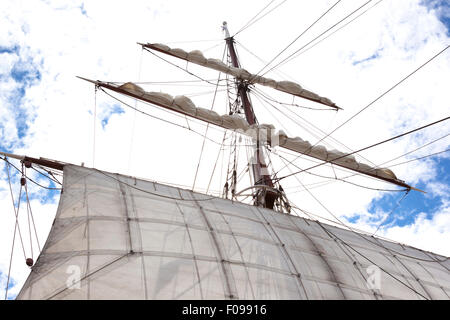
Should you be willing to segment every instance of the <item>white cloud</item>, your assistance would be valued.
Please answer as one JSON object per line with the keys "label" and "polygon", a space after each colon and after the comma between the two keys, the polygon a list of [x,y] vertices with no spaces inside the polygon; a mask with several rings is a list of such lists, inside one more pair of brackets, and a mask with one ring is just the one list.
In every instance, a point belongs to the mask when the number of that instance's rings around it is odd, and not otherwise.
{"label": "white cloud", "polygon": [[428,219],[425,213],[420,213],[412,224],[403,226],[394,226],[386,230],[380,234],[387,238],[432,252],[435,252],[445,256],[450,256],[450,249],[448,244],[450,243],[450,207],[448,201],[438,212],[434,213],[432,219]]}

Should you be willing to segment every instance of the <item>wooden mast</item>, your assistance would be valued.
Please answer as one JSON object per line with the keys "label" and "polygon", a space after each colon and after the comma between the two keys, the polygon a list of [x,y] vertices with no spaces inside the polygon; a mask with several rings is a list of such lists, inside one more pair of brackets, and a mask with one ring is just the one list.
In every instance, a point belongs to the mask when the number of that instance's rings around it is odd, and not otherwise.
{"label": "wooden mast", "polygon": [[[275,200],[279,197],[279,193],[273,191],[274,187],[273,181],[268,173],[267,166],[264,158],[264,154],[259,139],[259,133],[257,136],[256,146],[254,154],[254,162],[252,165],[252,171],[255,185],[264,185],[271,188],[263,189],[257,189],[255,196],[256,205],[268,208],[273,209]],[[248,96],[248,83],[241,79],[237,79],[237,91],[241,100],[247,122],[251,125],[257,124],[257,119],[250,100]],[[229,35],[226,21],[223,24],[223,29],[226,35],[226,42],[233,67],[240,68],[240,64],[236,52],[234,45],[234,38]]]}

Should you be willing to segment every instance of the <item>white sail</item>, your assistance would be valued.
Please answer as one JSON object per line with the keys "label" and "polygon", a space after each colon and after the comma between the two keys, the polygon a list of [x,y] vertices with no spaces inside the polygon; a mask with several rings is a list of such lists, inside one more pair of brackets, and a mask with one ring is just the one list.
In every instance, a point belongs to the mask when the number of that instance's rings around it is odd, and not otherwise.
{"label": "white sail", "polygon": [[298,84],[290,81],[276,81],[272,79],[253,74],[242,68],[237,68],[228,66],[218,59],[209,59],[204,57],[202,52],[198,50],[187,52],[179,48],[171,48],[167,45],[155,43],[156,44],[142,44],[143,47],[150,48],[202,66],[210,68],[233,76],[240,79],[248,81],[250,83],[256,83],[265,86],[297,96],[306,99],[322,104],[338,109],[340,109],[336,104],[326,97],[322,97],[315,93],[303,88]]}
{"label": "white sail", "polygon": [[78,166],[65,164],[63,188],[55,220],[46,243],[17,299],[448,299],[450,292],[450,260],[438,255],[313,221],[263,208],[230,201],[156,183]]}
{"label": "white sail", "polygon": [[284,148],[324,161],[361,173],[396,184],[410,189],[410,186],[399,180],[391,170],[387,168],[376,168],[360,162],[356,160],[354,156],[335,150],[329,150],[325,147],[321,145],[314,146],[309,142],[304,140],[299,137],[288,137],[282,130],[275,133],[275,129],[273,125],[263,124],[259,126],[250,126],[246,120],[238,115],[220,115],[211,110],[196,107],[194,103],[186,96],[179,96],[173,97],[169,94],[158,92],[147,92],[136,84],[129,82],[119,86],[107,84],[99,81],[91,81],[99,85],[120,92],[163,107],[221,127],[254,137],[256,130],[263,129],[269,133],[266,135],[267,143],[272,143],[271,138],[276,137],[278,140],[278,145]]}

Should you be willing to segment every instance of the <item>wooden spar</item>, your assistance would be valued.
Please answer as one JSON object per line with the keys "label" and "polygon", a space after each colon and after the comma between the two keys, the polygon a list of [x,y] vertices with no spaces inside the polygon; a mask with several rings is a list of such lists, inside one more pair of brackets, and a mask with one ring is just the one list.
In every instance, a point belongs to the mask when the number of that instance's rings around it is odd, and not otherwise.
{"label": "wooden spar", "polygon": [[[115,85],[99,81],[92,80],[80,77],[77,77],[83,80],[90,82],[100,87],[103,87],[127,96],[129,96],[154,105],[191,117],[204,121],[210,124],[223,128],[225,128],[213,122],[200,118],[193,116],[192,114],[186,113],[179,109],[170,108],[169,106],[155,102],[139,95],[129,92]],[[383,177],[376,174],[374,170],[373,174],[369,171],[364,171],[353,168],[347,167],[338,163],[327,161],[333,164],[347,169],[356,172],[382,180],[405,188],[423,192],[423,191],[412,187],[400,180],[391,178]],[[295,152],[299,152],[297,150],[288,147],[282,144],[281,147]],[[318,158],[311,154],[306,154],[307,156],[318,159],[324,161],[323,159]]]}
{"label": "wooden spar", "polygon": [[31,157],[2,152],[0,152],[0,155],[4,155],[3,156],[20,160],[25,163],[26,162],[34,163],[37,164],[50,168],[62,171],[65,164],[61,162],[53,160],[43,158],[39,158],[39,159]]}
{"label": "wooden spar", "polygon": [[[284,90],[281,88],[276,88],[265,83],[258,82],[257,79],[262,77],[255,75],[249,79],[246,79],[248,83],[257,83],[264,86],[268,86],[276,90],[286,93],[308,100],[333,108],[336,110],[341,110],[343,109],[330,101],[330,103],[326,103],[322,101],[318,98],[314,98],[304,94],[298,94],[288,91]],[[171,51],[164,50],[160,48],[154,44],[149,43],[145,44],[141,43],[137,43],[144,48],[149,49],[160,52],[164,54],[196,64],[205,67],[211,68],[211,67],[199,63],[195,61],[188,60],[187,58],[176,55],[170,52]],[[232,75],[232,73],[222,70],[220,71]],[[242,68],[238,66],[234,68]]]}

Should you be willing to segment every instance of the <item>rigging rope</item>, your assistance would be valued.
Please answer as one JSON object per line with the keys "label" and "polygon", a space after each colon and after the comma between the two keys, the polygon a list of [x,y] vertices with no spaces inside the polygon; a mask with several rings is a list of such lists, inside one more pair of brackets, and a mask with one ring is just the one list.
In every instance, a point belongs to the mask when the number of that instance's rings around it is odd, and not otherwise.
{"label": "rigging rope", "polygon": [[[31,258],[34,262],[34,257],[32,240],[32,236],[30,218],[30,205],[28,195],[26,182],[24,186],[26,196],[27,208],[27,217],[29,233],[30,246],[31,254]],[[25,172],[25,171],[23,163],[22,164],[22,173],[24,176]]]}
{"label": "rigging rope", "polygon": [[[408,285],[387,271],[358,251],[351,245],[347,243],[340,238],[335,235],[331,231],[324,227],[320,221],[316,220],[316,221],[326,233],[331,234],[336,238],[338,239],[344,244],[356,252],[374,265],[375,265],[383,271],[402,284],[413,291],[417,294],[428,300],[430,300],[429,299],[418,292],[412,287]],[[351,232],[359,236],[373,244],[373,243],[349,226],[344,223],[335,215],[318,199],[307,189],[312,198],[316,200],[319,204],[342,225],[349,229]],[[301,180],[297,180],[302,184]]]}
{"label": "rigging rope", "polygon": [[450,47],[450,45],[449,45],[439,52],[416,69],[405,77],[403,78],[393,86],[379,96],[371,102],[349,118],[317,142],[313,145],[315,146],[316,145],[335,132],[354,118],[368,108],[387,94],[397,87],[406,80],[429,63],[436,58]]}
{"label": "rigging rope", "polygon": [[[61,190],[61,188],[46,187],[36,182],[28,176],[25,176],[26,180],[27,179],[38,186],[45,189],[50,190]],[[11,166],[17,170],[17,171],[21,173],[22,171],[19,169],[17,167],[7,160],[6,155],[5,158],[0,158],[1,159],[8,163]]]}
{"label": "rigging rope", "polygon": [[[203,80],[174,80],[170,81],[141,81],[133,82],[134,84],[153,85],[161,85],[180,86],[194,86],[198,87],[199,85],[193,83],[201,83],[205,81]],[[108,81],[108,83],[113,84],[120,85],[125,83],[128,81]],[[210,86],[209,82],[216,81],[218,80],[216,79],[206,79],[204,80],[208,81],[208,86],[206,83],[204,86],[210,87]],[[220,79],[220,82],[227,81],[224,79]]]}
{"label": "rigging rope", "polygon": [[[276,0],[272,0],[262,9],[252,18],[240,29],[232,36],[234,37],[242,31],[249,27],[249,24],[255,19],[268,7]],[[283,1],[284,2],[287,0]]]}
{"label": "rigging rope", "polygon": [[356,12],[358,11],[372,1],[373,0],[369,0],[361,6],[359,7],[348,15],[332,26],[310,41],[299,49],[297,50],[286,58],[284,59],[276,65],[262,74],[262,76],[263,76],[274,69],[278,67],[285,62],[294,55],[307,46],[313,42],[327,32]]}
{"label": "rigging rope", "polygon": [[239,33],[243,30],[262,12],[276,0],[272,0],[262,9],[246,23],[242,28],[237,31],[233,37]]}
{"label": "rigging rope", "polygon": [[[183,68],[156,54],[152,51],[147,48],[144,48],[144,50],[148,52],[162,60],[177,68],[182,70],[187,73],[203,81],[212,85],[216,86],[216,84],[204,79],[197,75],[191,72],[185,68]],[[225,85],[220,85],[223,86]],[[187,62],[188,64],[188,61]]]}
{"label": "rigging rope", "polygon": [[32,166],[31,169],[32,169],[40,174],[45,177],[54,182],[59,183],[57,184],[62,185],[62,183],[55,178],[52,172],[48,171],[47,171],[51,176],[51,177],[43,173]]}
{"label": "rigging rope", "polygon": [[[290,117],[283,112],[274,105],[266,100],[264,98],[264,94],[259,93],[261,91],[256,89],[252,91],[256,94],[260,94],[266,102],[267,103],[296,124],[301,127],[307,131],[316,138],[319,135],[314,133],[310,130],[306,129],[303,125],[296,121],[291,117]],[[285,107],[286,109],[287,110],[303,121],[316,130],[320,133],[325,134],[325,132],[316,126],[299,115],[289,108]],[[330,139],[334,141],[352,152],[355,151],[350,148],[336,139],[331,137]],[[358,154],[361,158],[374,165],[371,161],[362,156]],[[277,171],[277,173],[281,171],[284,167]],[[333,147],[330,143],[329,146]],[[303,156],[301,155],[300,154],[299,158]]]}
{"label": "rigging rope", "polygon": [[[372,170],[376,170],[375,169],[385,165],[395,160],[405,156],[421,149],[448,136],[450,135],[450,133],[443,136],[433,140],[419,147],[399,156],[375,166]],[[405,164],[411,162],[434,156],[450,151],[450,149],[447,149],[442,151],[430,154],[417,158],[412,159],[399,163],[392,165],[387,166],[387,168],[391,168],[391,167]],[[354,173],[352,174],[347,176],[342,178],[342,179],[346,179],[357,175],[362,176],[364,176],[362,174],[358,173]],[[328,181],[324,183],[327,184],[335,182],[336,181]],[[293,154],[291,154],[282,150],[278,150],[281,152],[284,152],[291,155]],[[337,169],[342,171],[342,168],[337,167]],[[372,177],[368,177],[376,180],[378,180]],[[306,159],[310,161],[312,160],[310,159]],[[317,160],[316,163],[318,163]],[[346,171],[348,170],[343,170]]]}
{"label": "rigging rope", "polygon": [[95,152],[96,134],[96,118],[97,100],[97,86],[95,86],[94,97],[94,111],[93,122],[94,120],[93,129],[93,161],[93,168],[95,165]]}
{"label": "rigging rope", "polygon": [[[163,121],[164,122],[186,129],[199,135],[203,137],[204,135],[188,127],[172,122],[156,116],[152,115],[134,107],[115,97],[107,92],[102,88],[99,89],[104,92],[107,95],[116,100],[124,105],[141,113],[152,118]],[[210,138],[205,138],[212,142],[216,144],[220,145],[220,143]]]}
{"label": "rigging rope", "polygon": [[[27,184],[25,184],[25,190],[27,202],[28,207],[30,216],[31,216],[31,219],[34,230],[35,235],[38,247],[39,253],[41,250],[41,249],[38,236],[33,214],[31,208],[31,204],[29,198],[27,187]],[[31,240],[31,230],[30,232],[30,242]]]}
{"label": "rigging rope", "polygon": [[[135,100],[135,107],[132,124],[130,139],[129,153],[127,170],[128,172],[130,171],[132,156],[134,138],[137,110],[136,112],[138,100]],[[140,80],[141,76],[142,63],[143,55],[143,51],[141,48],[141,54],[139,59],[138,72],[137,79]]]}
{"label": "rigging rope", "polygon": [[[429,142],[417,148],[399,156],[383,163],[379,165],[378,166],[378,167],[386,164],[387,163],[388,163],[403,157],[407,155],[417,151],[433,143],[445,138],[450,135],[450,133],[449,133],[445,135]],[[427,157],[441,153],[448,151],[446,150],[433,154],[425,156],[426,157]],[[416,159],[412,160],[410,161],[413,161],[418,160]]]}
{"label": "rigging rope", "polygon": [[[284,106],[292,106],[300,108],[305,109],[316,111],[332,111],[337,112],[337,110],[329,108],[318,108],[303,106],[293,103],[284,103],[276,100],[267,95],[267,93],[265,93],[260,89],[255,88],[251,90],[255,93],[259,93],[262,97],[266,98],[266,99]],[[295,97],[294,95],[293,98]]]}
{"label": "rigging rope", "polygon": [[[20,187],[17,211],[16,208],[14,198],[12,190],[10,173],[9,168],[9,162],[5,160],[6,164],[5,168],[7,171],[9,188],[10,190],[13,207],[14,211],[15,219],[15,226],[13,234],[13,238],[10,257],[7,280],[5,291],[5,300],[7,300],[9,287],[10,278],[12,262],[15,243],[16,233],[17,229],[19,232],[19,236],[21,241],[22,247],[23,252],[25,260],[27,259],[25,251],[21,233],[20,231],[20,227],[18,224],[18,215],[20,207],[20,201],[21,197],[22,185]],[[5,158],[6,160],[6,155]]]}
{"label": "rigging rope", "polygon": [[[391,192],[401,192],[408,191],[408,189],[386,189],[374,188],[357,184],[356,183],[344,180],[346,178],[338,178],[335,173],[335,177],[329,177],[309,172],[306,171],[305,173],[322,178],[326,179],[335,180],[343,182],[362,188],[376,191]],[[279,154],[271,150],[272,153],[276,155],[286,164],[287,159]],[[294,164],[292,164],[292,165],[301,170],[302,169],[298,166]],[[330,167],[333,168],[333,166]]]}
{"label": "rigging rope", "polygon": [[[223,135],[222,144],[219,149],[219,153],[217,155],[216,161],[214,164],[213,170],[211,173],[211,177],[209,178],[208,187],[206,188],[206,192],[208,192],[209,188],[211,185],[212,179],[216,170],[217,162],[219,160],[220,154],[223,150],[225,154],[225,152],[223,148],[222,147],[225,140],[225,139],[227,132],[225,131]],[[222,168],[221,173],[222,175],[223,165],[223,155],[222,157]],[[220,191],[220,186],[219,189]],[[222,177],[221,178],[222,180]]]}
{"label": "rigging rope", "polygon": [[[404,256],[408,258],[415,259],[420,261],[429,262],[434,262],[439,263],[444,262],[450,259],[449,257],[445,257],[444,259],[440,260],[434,257],[430,257],[433,259],[424,259],[402,253],[392,249],[389,249],[393,252],[399,255]],[[337,222],[319,215],[300,208],[293,203],[291,208],[299,210],[309,217],[312,221],[319,222],[317,219],[311,218],[311,215],[319,218],[336,224]],[[373,237],[375,240],[379,239],[390,242],[395,243],[401,246],[403,245],[396,241],[391,240],[381,236]],[[359,236],[365,235],[368,236],[367,232],[359,229],[353,228]],[[370,243],[375,245],[380,246],[380,244],[370,241],[367,237],[363,237],[366,241]],[[428,253],[425,250],[417,249],[426,254]],[[441,265],[448,270],[450,269],[444,265]],[[349,228],[345,225],[342,226],[347,229]]]}
{"label": "rigging rope", "polygon": [[405,194],[402,197],[397,203],[388,215],[382,221],[378,226],[375,231],[372,235],[373,236],[377,233],[380,228],[387,220],[400,205],[400,204],[404,198],[408,195],[410,190],[406,190]]}
{"label": "rigging rope", "polygon": [[339,0],[334,4],[318,18],[308,27],[298,36],[280,52],[273,58],[260,70],[255,74],[255,78],[257,76],[265,69],[277,58],[283,53],[293,44],[303,35],[309,30],[319,21],[330,11],[339,3],[343,0]]}
{"label": "rigging rope", "polygon": [[[372,264],[376,266],[381,270],[400,283],[422,297],[426,300],[430,299],[426,297],[410,286],[396,277],[373,261],[363,254],[357,250],[351,245],[346,242],[339,237],[328,229],[323,226],[318,220],[317,222],[322,229],[327,233],[333,235],[335,239],[337,239],[343,243],[345,245],[354,251]],[[354,232],[358,235],[360,233]]]}
{"label": "rigging rope", "polygon": [[450,116],[439,120],[423,126],[398,135],[382,141],[371,145],[367,147],[362,148],[358,150],[330,160],[325,161],[317,165],[302,170],[298,172],[295,172],[289,175],[281,177],[282,178],[277,178],[278,181],[285,178],[295,174],[315,168],[327,163],[338,160],[340,159],[368,149],[382,144],[399,138],[415,132],[426,128],[436,124],[450,119]]}
{"label": "rigging rope", "polygon": [[[194,190],[197,177],[201,161],[206,140],[206,136],[208,132],[209,127],[209,123],[208,123],[205,130],[204,137],[202,144],[202,145],[199,158],[198,163],[195,174],[193,183],[192,190]],[[221,72],[219,72],[219,73],[215,90],[213,98],[212,103],[210,110],[212,110],[214,107],[215,102],[218,88],[219,83],[221,74]],[[222,61],[223,61],[225,55],[226,49],[226,44],[223,52]]]}
{"label": "rigging rope", "polygon": [[[310,147],[310,151],[315,146],[335,132],[344,125],[354,118],[359,114],[368,108],[380,99],[402,83],[407,79],[418,71],[449,48],[450,46],[448,46],[445,48],[419,67],[409,74],[386,91],[355,114],[348,119],[343,123],[329,133],[327,134],[313,145]],[[293,160],[291,162],[296,160],[301,157],[303,156],[301,155],[298,156]]]}
{"label": "rigging rope", "polygon": [[92,168],[93,170],[98,172],[112,179],[129,187],[136,190],[149,194],[156,196],[173,200],[182,201],[207,201],[217,198],[215,197],[210,197],[202,199],[186,199],[173,197],[162,194],[157,193],[142,189],[121,180],[102,171],[95,168]]}
{"label": "rigging rope", "polygon": [[331,33],[315,43],[309,47],[293,56],[280,65],[280,66],[285,64],[303,54],[319,44],[348,25],[355,20],[360,17],[368,11],[383,1],[384,0],[380,0],[371,7],[367,9],[348,22],[343,25],[336,30],[332,32]]}
{"label": "rigging rope", "polygon": [[[267,61],[264,60],[251,51],[247,48],[241,43],[239,41],[235,40],[235,43],[238,45],[247,52],[258,60],[263,64],[267,64]],[[281,71],[277,71],[273,71],[282,78],[289,78],[295,82],[295,80],[287,74],[286,74]]]}
{"label": "rigging rope", "polygon": [[22,194],[22,185],[20,185],[19,194],[19,196],[17,200],[17,211],[16,208],[12,188],[9,166],[11,166],[11,164],[6,160],[5,160],[7,163],[6,167],[8,175],[8,181],[11,197],[14,210],[15,218],[15,224],[18,230],[23,252],[25,258],[26,260],[26,256],[22,235],[20,230],[20,226],[18,223],[18,219]]}
{"label": "rigging rope", "polygon": [[413,159],[403,162],[399,163],[389,166],[389,168],[396,166],[405,164],[411,162],[420,160],[426,158],[430,157],[450,151],[450,149],[447,149],[445,150],[428,155],[421,157]]}

